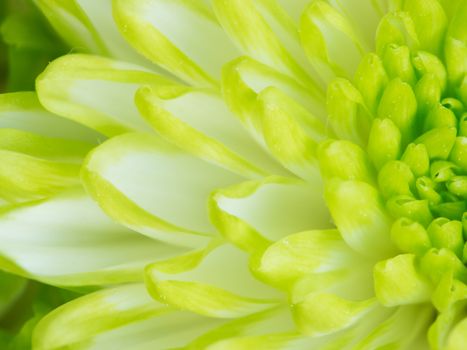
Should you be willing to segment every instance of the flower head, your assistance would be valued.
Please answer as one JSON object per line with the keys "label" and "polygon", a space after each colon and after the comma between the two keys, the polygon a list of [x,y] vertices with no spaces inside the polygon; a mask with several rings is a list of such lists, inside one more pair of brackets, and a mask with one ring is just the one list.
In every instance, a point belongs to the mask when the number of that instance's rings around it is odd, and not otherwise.
{"label": "flower head", "polygon": [[0,106],[8,113],[1,152],[6,174],[16,174],[0,192],[8,204],[0,219],[1,252],[9,259],[5,269],[56,285],[100,289],[60,307],[44,318],[35,329],[35,349],[85,348],[232,349],[461,349],[467,341],[466,203],[467,173],[465,112],[466,96],[467,1],[429,0],[383,1],[150,0],[70,1],[36,1],[62,37],[89,54],[68,54],[51,63],[37,79],[37,96],[25,93],[1,96]]}

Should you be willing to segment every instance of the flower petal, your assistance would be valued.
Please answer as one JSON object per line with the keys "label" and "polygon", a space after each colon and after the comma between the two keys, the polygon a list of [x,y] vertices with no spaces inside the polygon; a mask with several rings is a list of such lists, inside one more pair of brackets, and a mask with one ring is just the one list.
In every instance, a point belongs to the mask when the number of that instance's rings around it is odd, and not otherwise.
{"label": "flower petal", "polygon": [[42,319],[35,329],[33,336],[33,348],[39,350],[46,350],[66,348],[75,349],[83,348],[90,349],[117,349],[122,350],[130,348],[145,349],[172,349],[184,346],[205,332],[222,324],[223,320],[203,317],[195,314],[177,310],[157,302],[151,298],[146,291],[143,284],[131,284],[102,290],[82,297],[72,301],[58,308]]}
{"label": "flower petal", "polygon": [[215,18],[209,7],[200,2],[195,2],[187,0],[114,0],[114,16],[121,33],[138,51],[153,62],[161,66],[188,83],[205,86],[216,85],[217,81],[220,76],[222,65],[238,55],[237,51],[227,38]]}
{"label": "flower petal", "polygon": [[464,283],[454,278],[454,274],[452,270],[444,274],[436,288],[431,298],[434,306],[441,312],[443,312],[456,303],[456,302],[467,299],[467,285]]}
{"label": "flower petal", "polygon": [[[340,11],[349,21],[358,33],[360,37],[364,40],[366,47],[374,47],[374,34],[381,17],[382,11],[380,4],[373,0],[331,0],[330,4]],[[363,17],[366,20],[362,20]]]}
{"label": "flower petal", "polygon": [[312,228],[323,229],[330,227],[329,215],[326,209],[319,186],[311,185],[301,182],[283,178],[270,177],[262,180],[246,182],[214,192],[210,204],[211,219],[222,234],[235,244],[243,249],[252,252],[263,249],[269,240],[274,241],[292,233]]}
{"label": "flower petal", "polygon": [[318,157],[322,176],[326,181],[336,177],[345,180],[356,180],[369,183],[367,184],[375,184],[375,175],[368,158],[367,154],[358,146],[351,142],[343,140],[330,140],[320,144],[318,151]]}
{"label": "flower petal", "polygon": [[382,348],[385,346],[392,347],[395,349],[413,349],[422,350],[427,349],[428,345],[426,341],[426,328],[432,320],[433,314],[432,309],[426,305],[412,305],[397,308],[392,315],[382,322],[376,323],[376,327],[364,335],[362,340],[358,342],[357,349],[373,349]]}
{"label": "flower petal", "polygon": [[272,154],[288,169],[302,178],[311,181],[316,180],[319,176],[317,171],[316,152],[317,143],[327,138],[330,133],[322,122],[309,113],[308,111],[288,97],[279,90],[272,87],[264,90],[258,95],[258,99],[260,110],[259,112],[262,117],[262,128],[265,141],[267,146]]}
{"label": "flower petal", "polygon": [[435,322],[431,326],[428,333],[428,337],[431,348],[435,350],[462,350],[463,345],[465,345],[465,330],[466,320],[465,313],[466,301],[462,300],[453,305],[445,311],[440,313],[437,317]]}
{"label": "flower petal", "polygon": [[447,20],[446,15],[441,5],[438,0],[413,0],[404,2],[403,10],[409,14],[413,20],[418,37],[420,41],[420,49],[438,54],[440,53],[447,25]]}
{"label": "flower petal", "polygon": [[347,264],[353,263],[357,256],[346,244],[336,230],[315,230],[313,231],[306,231],[289,235],[276,242],[267,248],[258,261],[257,266],[253,265],[254,272],[267,282],[283,289],[291,288],[294,281],[308,274],[332,271],[348,266]]}
{"label": "flower petal", "polygon": [[139,90],[136,96],[136,103],[142,115],[159,134],[186,151],[233,171],[248,177],[264,176],[269,172],[284,172],[276,163],[251,137],[241,124],[227,109],[223,101],[216,92],[203,89],[188,89],[184,91],[176,92],[168,97],[167,93],[146,87]]}
{"label": "flower petal", "polygon": [[467,72],[467,64],[465,58],[467,54],[467,34],[464,23],[465,23],[467,16],[467,4],[464,2],[459,2],[454,15],[450,22],[445,38],[444,50],[445,58],[448,74],[448,80],[457,88],[459,88]]}
{"label": "flower petal", "polygon": [[[250,60],[239,59],[233,62],[225,68],[223,84],[224,93],[229,106],[259,143],[263,146],[289,170],[306,179],[314,179],[316,175],[316,166],[314,156],[314,150],[316,143],[333,134],[325,126],[323,109],[323,103],[318,107],[319,97],[306,94],[301,86],[286,78]],[[314,111],[320,114],[315,115]]]}
{"label": "flower petal", "polygon": [[222,245],[211,252],[205,251],[175,258],[168,261],[157,262],[148,266],[146,270],[146,282],[152,296],[160,301],[184,310],[189,310],[206,316],[224,318],[233,318],[250,314],[273,307],[279,302],[278,296],[274,290],[254,279],[248,268],[248,255],[240,250],[229,245]]}
{"label": "flower petal", "polygon": [[322,335],[335,332],[349,327],[363,317],[373,309],[376,304],[374,300],[356,301],[346,300],[335,295],[326,293],[312,293],[303,301],[295,305],[294,312],[299,329],[304,333],[313,336]]}
{"label": "flower petal", "polygon": [[293,24],[286,20],[280,10],[269,2],[252,0],[214,0],[213,4],[216,14],[225,30],[241,49],[249,56],[262,63],[273,67],[280,72],[294,78],[315,92],[322,88],[310,78],[311,71],[306,63],[298,44],[298,33]]}
{"label": "flower petal", "polygon": [[447,350],[460,350],[464,347],[467,342],[467,317],[464,317],[464,319],[458,323],[455,327],[451,332],[447,341]]}
{"label": "flower petal", "polygon": [[288,349],[291,344],[300,341],[301,336],[295,332],[295,326],[288,308],[283,306],[278,307],[231,321],[222,326],[211,331],[205,334],[190,344],[185,350],[205,349],[210,350],[248,350],[253,346],[257,349]]}
{"label": "flower petal", "polygon": [[386,306],[393,306],[409,304],[422,303],[429,300],[433,289],[429,282],[418,272],[415,263],[415,255],[411,254],[403,254],[376,264],[374,270],[374,275],[375,293],[380,303]]}
{"label": "flower petal", "polygon": [[[23,93],[14,93],[0,96],[0,157],[2,165],[0,169],[0,198],[8,202],[15,203],[43,198],[54,194],[68,187],[78,185],[80,164],[86,154],[101,138],[98,134],[73,122],[58,117],[46,112],[39,104],[35,94]],[[61,135],[58,129],[63,126]]]}
{"label": "flower petal", "polygon": [[386,13],[379,23],[376,33],[376,52],[382,57],[384,54],[386,49],[392,45],[402,46],[406,46],[413,50],[418,50],[420,45],[418,36],[415,29],[415,26],[411,17],[405,12],[401,12],[392,12]]}
{"label": "flower petal", "polygon": [[374,53],[367,53],[362,59],[356,71],[354,79],[355,85],[361,95],[364,102],[369,111],[375,116],[380,98],[388,82],[388,77],[380,57]]}
{"label": "flower petal", "polygon": [[[352,77],[363,55],[363,51],[362,42],[358,38],[347,18],[330,5],[324,1],[319,0],[311,3],[304,13],[301,20],[300,33],[303,46],[307,54],[309,61],[326,85],[336,76],[344,77],[348,78]],[[343,52],[347,53],[344,55],[340,54]]]}
{"label": "flower petal", "polygon": [[367,144],[368,136],[371,123],[373,117],[363,102],[363,98],[359,91],[348,81],[344,79],[338,78],[330,83],[328,87],[327,101],[328,117],[329,123],[332,129],[340,139],[349,140],[357,144],[362,146]]}
{"label": "flower petal", "polygon": [[36,199],[43,198],[58,192],[63,189],[74,186],[79,185],[79,173],[80,165],[70,163],[46,160],[13,151],[5,150],[0,150],[0,161],[2,165],[0,169],[0,197],[8,201],[13,203]]}
{"label": "flower petal", "polygon": [[32,92],[15,92],[15,93],[0,94],[0,127],[19,130],[51,138],[59,138],[96,144],[104,139],[102,135],[75,122],[63,118],[53,114],[44,109],[39,102],[36,94]]}
{"label": "flower petal", "polygon": [[35,0],[35,2],[50,22],[56,31],[68,42],[73,46],[89,51],[89,52],[102,54],[107,52],[107,48],[103,39],[79,4],[77,0],[62,1],[58,0]]}
{"label": "flower petal", "polygon": [[110,57],[124,61],[131,62],[151,68],[152,70],[165,75],[169,74],[139,55],[124,39],[119,32],[116,24],[112,15],[112,0],[103,0],[99,1],[87,0],[35,0],[35,2],[59,35],[74,49],[88,53],[97,54]]}
{"label": "flower petal", "polygon": [[83,124],[104,134],[110,136],[130,131],[143,130],[150,130],[149,126],[139,115],[134,102],[134,94],[141,85],[156,85],[162,88],[175,89],[178,85],[164,77],[152,73],[145,68],[131,64],[112,60],[104,57],[78,54],[64,56],[52,62],[38,78],[36,82],[36,87],[40,101],[49,111]]}
{"label": "flower petal", "polygon": [[52,284],[76,286],[142,280],[142,267],[156,257],[170,256],[183,251],[182,249],[168,246],[152,240],[119,226],[106,217],[101,211],[82,191],[77,189],[46,200],[15,206],[1,212],[0,220],[1,255],[9,259],[13,266],[9,266],[2,260],[2,268]]}
{"label": "flower petal", "polygon": [[193,156],[171,145],[156,135],[133,133],[113,138],[95,149],[88,158],[83,168],[83,178],[87,189],[105,211],[114,219],[132,229],[157,239],[177,244],[192,246],[205,245],[209,240],[214,229],[208,219],[206,201],[210,192],[217,188],[241,181],[241,177],[230,172]]}
{"label": "flower petal", "polygon": [[390,229],[391,221],[387,214],[382,201],[377,190],[369,184],[358,181],[346,181],[335,179],[328,182],[325,187],[325,196],[329,209],[334,220],[345,241],[354,249],[365,256],[372,256],[381,258],[383,256],[390,256],[395,250],[390,238]]}
{"label": "flower petal", "polygon": [[80,163],[88,152],[95,146],[89,142],[49,137],[25,131],[9,128],[0,128],[0,149],[3,151],[8,151],[52,161],[72,163]]}
{"label": "flower petal", "polygon": [[248,57],[241,57],[226,65],[223,69],[223,75],[222,88],[227,104],[244,123],[253,128],[259,128],[254,115],[254,108],[256,96],[268,87],[273,87],[277,88],[303,106],[312,114],[324,122],[326,119],[326,112],[324,104],[325,98],[323,92],[318,91],[314,92],[281,73]]}
{"label": "flower petal", "polygon": [[293,20],[298,23],[301,15],[303,12],[306,6],[309,4],[310,0],[278,0],[278,2],[282,8],[286,11]]}

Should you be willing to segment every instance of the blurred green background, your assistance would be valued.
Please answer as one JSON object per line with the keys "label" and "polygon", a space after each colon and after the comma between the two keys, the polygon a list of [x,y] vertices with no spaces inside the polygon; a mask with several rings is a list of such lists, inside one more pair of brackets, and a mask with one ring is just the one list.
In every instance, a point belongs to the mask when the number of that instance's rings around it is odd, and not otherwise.
{"label": "blurred green background", "polygon": [[32,0],[0,0],[0,92],[8,92],[26,90],[33,90],[35,77],[39,74],[52,59],[67,52],[68,49],[48,25],[44,18],[35,7]]}

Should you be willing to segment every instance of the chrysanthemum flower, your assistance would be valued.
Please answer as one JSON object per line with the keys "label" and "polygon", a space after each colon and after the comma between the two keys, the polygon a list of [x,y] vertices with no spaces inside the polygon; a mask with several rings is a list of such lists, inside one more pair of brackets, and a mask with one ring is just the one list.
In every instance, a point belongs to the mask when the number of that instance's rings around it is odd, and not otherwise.
{"label": "chrysanthemum flower", "polygon": [[26,93],[1,96],[1,148],[1,194],[4,201],[0,222],[2,268],[54,285],[97,290],[60,307],[44,318],[34,330],[34,349],[428,349],[462,350],[467,342],[467,283],[466,253],[467,129],[464,107],[467,103],[467,2],[442,0],[370,1],[166,0],[36,1],[57,31],[77,49],[94,53],[68,55],[53,61],[37,80],[37,95]]}

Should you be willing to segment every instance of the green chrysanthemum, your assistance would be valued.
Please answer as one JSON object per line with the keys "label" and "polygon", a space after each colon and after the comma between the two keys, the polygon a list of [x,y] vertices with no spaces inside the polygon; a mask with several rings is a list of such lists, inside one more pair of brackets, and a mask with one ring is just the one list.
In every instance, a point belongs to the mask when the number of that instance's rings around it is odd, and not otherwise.
{"label": "green chrysanthemum", "polygon": [[467,1],[417,0],[328,0],[205,0],[36,0],[57,31],[76,48],[89,53],[63,56],[50,64],[37,80],[37,94],[23,93],[0,96],[0,194],[3,199],[0,221],[1,268],[54,285],[98,289],[51,312],[34,329],[34,349],[428,349],[463,350],[467,341],[467,276],[466,259],[467,127],[464,108],[467,103]]}

